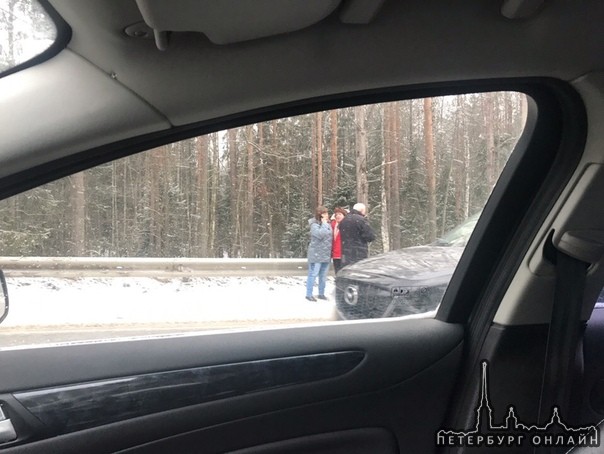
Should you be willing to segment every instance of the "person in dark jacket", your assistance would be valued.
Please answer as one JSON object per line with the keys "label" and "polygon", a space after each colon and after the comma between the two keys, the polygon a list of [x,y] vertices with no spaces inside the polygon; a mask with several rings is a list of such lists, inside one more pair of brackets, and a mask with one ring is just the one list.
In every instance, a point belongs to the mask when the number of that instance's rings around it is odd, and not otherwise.
{"label": "person in dark jacket", "polygon": [[318,282],[319,292],[318,299],[326,300],[325,291],[328,270],[331,258],[333,236],[331,226],[329,220],[329,214],[326,207],[320,206],[316,210],[314,218],[309,219],[310,239],[308,250],[308,272],[306,286],[306,299],[310,301],[316,301],[312,293],[315,282],[318,276]]}
{"label": "person in dark jacket", "polygon": [[368,244],[375,239],[375,234],[366,217],[366,206],[362,203],[357,203],[350,212],[344,218],[340,223],[339,227],[342,245],[342,266],[350,265],[360,260],[368,257]]}

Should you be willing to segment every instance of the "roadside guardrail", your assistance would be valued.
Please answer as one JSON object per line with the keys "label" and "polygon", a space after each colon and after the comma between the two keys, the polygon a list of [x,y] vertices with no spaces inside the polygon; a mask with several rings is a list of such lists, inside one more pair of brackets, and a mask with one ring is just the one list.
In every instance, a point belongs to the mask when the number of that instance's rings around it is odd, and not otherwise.
{"label": "roadside guardrail", "polygon": [[7,277],[58,277],[67,278],[90,277],[152,277],[169,278],[226,276],[230,277],[247,276],[257,276],[261,277],[272,276],[278,277],[295,276],[304,276],[307,272],[307,259],[267,259],[263,258],[253,259],[223,258],[117,258],[103,257],[99,258],[79,257],[0,257],[0,267]]}

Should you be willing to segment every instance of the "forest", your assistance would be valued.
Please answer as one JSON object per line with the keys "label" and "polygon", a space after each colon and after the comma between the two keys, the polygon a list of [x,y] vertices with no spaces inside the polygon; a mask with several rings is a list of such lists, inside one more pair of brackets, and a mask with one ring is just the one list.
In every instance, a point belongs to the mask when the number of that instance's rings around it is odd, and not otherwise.
{"label": "forest", "polygon": [[487,92],[356,106],[279,119],[216,132],[155,148],[66,177],[0,202],[0,256],[175,257],[305,257],[308,240],[308,221],[317,205],[351,207],[356,201],[367,203],[369,220],[378,236],[370,248],[372,254],[433,241],[471,215],[482,210],[523,129],[526,115],[526,95],[513,92]]}

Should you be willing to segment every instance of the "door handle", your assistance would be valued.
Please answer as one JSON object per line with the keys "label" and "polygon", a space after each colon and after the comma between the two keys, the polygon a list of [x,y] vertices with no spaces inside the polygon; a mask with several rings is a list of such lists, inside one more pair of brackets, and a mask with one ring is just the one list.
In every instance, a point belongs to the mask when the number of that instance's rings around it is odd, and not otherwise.
{"label": "door handle", "polygon": [[5,414],[2,409],[2,407],[0,404],[0,443],[6,443],[14,440],[18,437],[11,421]]}

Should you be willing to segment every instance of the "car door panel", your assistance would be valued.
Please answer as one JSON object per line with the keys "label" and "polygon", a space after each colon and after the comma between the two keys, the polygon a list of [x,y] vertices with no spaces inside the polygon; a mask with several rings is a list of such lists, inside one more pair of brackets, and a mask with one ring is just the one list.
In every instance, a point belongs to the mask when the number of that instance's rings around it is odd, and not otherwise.
{"label": "car door panel", "polygon": [[147,414],[255,392],[260,392],[283,386],[305,383],[336,377],[350,371],[360,363],[366,354],[360,351],[341,352],[299,356],[203,367],[166,372],[153,373],[31,391],[13,393],[14,397],[55,434],[62,434]]}
{"label": "car door panel", "polygon": [[[96,437],[95,452],[112,452],[126,449],[130,452],[222,452],[253,447],[268,452],[278,447],[295,452],[322,452],[337,438],[359,446],[384,446],[383,452],[390,452],[394,442],[429,449],[433,446],[431,433],[441,423],[459,364],[463,334],[462,326],[426,319],[422,320],[394,320],[219,334],[207,334],[169,338],[3,351],[5,367],[0,370],[3,408],[14,421],[22,446],[7,447],[6,452],[90,452],[90,437]],[[24,372],[33,362],[43,374],[31,376]],[[33,414],[42,422],[36,426],[30,423]],[[67,365],[80,364],[77,371]]]}
{"label": "car door panel", "polygon": [[[437,364],[401,384],[385,390],[332,400],[328,399],[314,404],[256,416],[215,427],[195,431],[176,437],[164,439],[137,449],[126,450],[127,453],[196,452],[195,446],[213,447],[206,452],[227,452],[273,440],[277,436],[284,440],[325,433],[328,428],[335,432],[352,428],[368,428],[379,427],[386,428],[396,439],[401,452],[418,452],[427,453],[435,451],[435,434],[442,423],[461,350],[450,353]],[[364,452],[368,454],[379,452],[372,449]]]}
{"label": "car door panel", "polygon": [[336,432],[299,438],[233,451],[232,454],[283,454],[305,452],[310,452],[318,454],[359,454],[373,452],[386,453],[395,453],[399,451],[396,442],[391,432],[380,428],[369,428]]}

